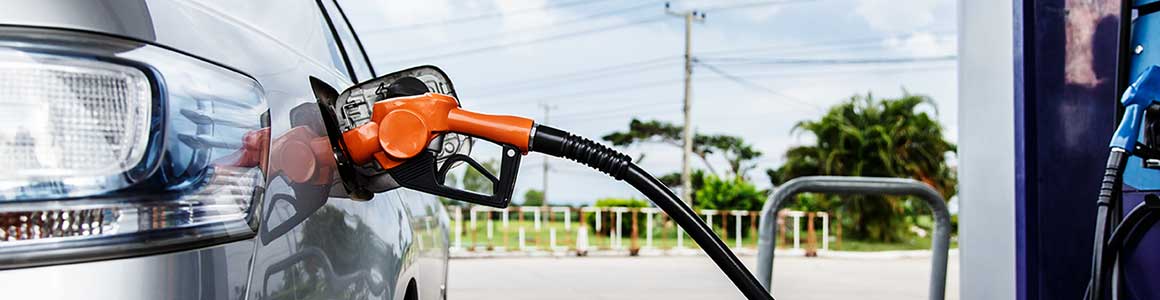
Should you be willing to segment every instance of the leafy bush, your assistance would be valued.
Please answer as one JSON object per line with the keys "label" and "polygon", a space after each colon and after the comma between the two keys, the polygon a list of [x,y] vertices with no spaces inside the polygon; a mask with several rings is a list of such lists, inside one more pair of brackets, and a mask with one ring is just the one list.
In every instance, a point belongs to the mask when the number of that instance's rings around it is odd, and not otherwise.
{"label": "leafy bush", "polygon": [[[645,200],[632,198],[610,198],[600,198],[594,203],[593,207],[603,208],[612,207],[621,207],[638,208],[649,207],[650,203]],[[604,210],[601,214],[603,226],[597,234],[607,235],[615,225],[613,215],[615,214]],[[630,212],[622,214],[622,222],[621,232],[622,236],[627,237],[631,235],[631,228],[632,216]],[[594,226],[595,222],[595,213],[587,213],[586,221],[589,226]],[[644,214],[638,214],[637,216],[639,227],[643,230],[645,219]]]}
{"label": "leafy bush", "polygon": [[541,190],[533,189],[529,189],[524,195],[524,200],[518,206],[539,206],[543,205],[544,198],[544,194]]}
{"label": "leafy bush", "polygon": [[629,207],[633,208],[648,207],[649,203],[644,200],[632,198],[613,198],[601,198],[597,200],[593,206],[596,207]]}
{"label": "leafy bush", "polygon": [[695,201],[694,204],[697,208],[704,209],[729,210],[747,210],[751,211],[760,210],[766,198],[766,193],[739,177],[735,177],[731,179],[723,179],[711,174],[705,176],[702,188],[696,191]]}

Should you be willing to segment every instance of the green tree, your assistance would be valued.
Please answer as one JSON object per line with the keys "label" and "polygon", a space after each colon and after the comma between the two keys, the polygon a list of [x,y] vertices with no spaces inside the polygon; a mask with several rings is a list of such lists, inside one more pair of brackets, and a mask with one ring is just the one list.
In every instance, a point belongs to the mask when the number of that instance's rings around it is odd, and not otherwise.
{"label": "green tree", "polygon": [[[466,169],[463,175],[462,182],[462,187],[467,190],[487,194],[491,194],[493,191],[492,182],[479,171],[467,164],[462,164]],[[489,160],[480,164],[487,171],[492,174],[499,174],[496,160]]]}
{"label": "green tree", "polygon": [[543,205],[544,197],[544,193],[540,190],[534,189],[530,189],[525,192],[523,201],[519,206],[539,206]]}
{"label": "green tree", "polygon": [[[681,186],[681,175],[678,171],[673,173],[665,174],[658,178],[663,184],[671,188],[677,188]],[[706,176],[704,171],[700,169],[692,169],[690,176],[691,185],[694,191],[699,190],[704,184],[704,177]]]}
{"label": "green tree", "polygon": [[[492,182],[484,175],[467,163],[459,163],[459,165],[453,167],[446,175],[442,183],[446,186],[490,195],[493,191]],[[489,160],[480,164],[488,171],[493,174],[499,174],[496,160]],[[443,197],[438,198],[445,205],[462,205],[467,203],[450,199]]]}
{"label": "green tree", "polygon": [[[755,167],[754,160],[760,157],[762,153],[746,143],[740,137],[725,135],[703,135],[695,132],[693,139],[693,154],[700,158],[710,173],[718,174],[717,169],[709,160],[709,155],[718,154],[727,161],[727,175],[743,177],[745,173]],[[643,121],[634,118],[629,124],[628,130],[621,132],[613,132],[601,138],[617,146],[628,146],[643,143],[660,143],[682,148],[683,138],[683,126],[657,120]]]}
{"label": "green tree", "polygon": [[[947,165],[946,158],[956,152],[956,146],[945,140],[941,126],[934,117],[918,109],[925,105],[935,108],[932,99],[926,96],[905,92],[900,98],[877,100],[870,94],[853,96],[848,100],[833,107],[819,119],[799,122],[794,128],[794,132],[812,134],[816,139],[814,144],[789,148],[785,155],[786,162],[777,169],[766,170],[775,187],[795,177],[815,175],[829,175],[903,177],[914,178],[930,185],[948,199],[956,193],[956,179],[954,170]],[[845,219],[842,223],[849,226],[851,237],[885,241],[898,240],[906,229],[904,212],[907,204],[870,197],[850,197],[848,202],[832,203],[833,197],[822,197],[817,205],[837,207]]]}

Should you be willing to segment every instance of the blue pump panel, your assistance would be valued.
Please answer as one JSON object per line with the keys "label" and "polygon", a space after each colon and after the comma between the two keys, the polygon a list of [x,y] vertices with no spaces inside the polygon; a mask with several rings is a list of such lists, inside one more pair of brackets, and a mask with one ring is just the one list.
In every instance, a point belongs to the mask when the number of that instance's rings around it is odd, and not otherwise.
{"label": "blue pump panel", "polygon": [[[1096,10],[1090,3],[1065,0],[1039,0],[1035,1],[1015,1],[1017,16],[1015,87],[1015,184],[1016,300],[1080,299],[1083,295],[1088,278],[1095,216],[1095,201],[1108,153],[1108,145],[1116,124],[1117,96],[1116,77],[1120,19],[1118,14]],[[1098,17],[1075,19],[1077,13]],[[1089,56],[1073,55],[1078,52]]]}
{"label": "blue pump panel", "polygon": [[[1145,234],[1138,245],[1129,245],[1122,253],[1122,268],[1124,275],[1122,288],[1126,290],[1127,299],[1160,299],[1160,277],[1160,257],[1154,249],[1160,249],[1160,223]],[[1129,78],[1135,78],[1149,66],[1160,65],[1160,13],[1151,13],[1138,17],[1133,23],[1131,44],[1129,44],[1130,59]],[[1160,169],[1143,168],[1143,161],[1137,157],[1132,157],[1125,168],[1123,205],[1121,214],[1125,215],[1131,209],[1142,202],[1146,194],[1160,192]],[[1160,0],[1135,1],[1137,6],[1150,3],[1160,2]],[[1160,85],[1156,87],[1143,87],[1144,88],[1160,89]],[[1152,147],[1157,147],[1155,140]]]}
{"label": "blue pump panel", "polygon": [[1160,0],[1136,0],[1134,4],[1135,7],[1138,7],[1153,3],[1160,2]]}

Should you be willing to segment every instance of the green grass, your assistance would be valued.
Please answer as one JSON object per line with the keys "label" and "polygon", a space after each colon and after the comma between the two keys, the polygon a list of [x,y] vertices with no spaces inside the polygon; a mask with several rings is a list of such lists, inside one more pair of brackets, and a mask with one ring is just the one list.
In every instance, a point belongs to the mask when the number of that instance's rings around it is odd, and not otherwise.
{"label": "green grass", "polygon": [[[844,240],[840,248],[835,250],[852,251],[865,251],[863,252],[878,251],[909,250],[921,250],[930,249],[931,241],[930,236],[926,237],[914,237],[912,241],[893,243],[888,243],[852,240]],[[950,248],[958,248],[957,241],[952,239]]]}

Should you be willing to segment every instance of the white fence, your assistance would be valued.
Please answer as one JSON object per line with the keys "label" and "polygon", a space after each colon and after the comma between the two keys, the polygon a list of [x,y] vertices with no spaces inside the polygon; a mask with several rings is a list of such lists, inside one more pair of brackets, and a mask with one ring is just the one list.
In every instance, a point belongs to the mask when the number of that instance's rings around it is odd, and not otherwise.
{"label": "white fence", "polygon": [[[479,206],[448,206],[449,214],[452,219],[452,251],[547,251],[556,253],[574,251],[580,255],[592,250],[624,252],[635,255],[642,251],[654,253],[661,250],[688,251],[696,245],[685,245],[685,235],[658,208],[600,207],[512,207],[501,209]],[[781,237],[792,238],[792,242],[787,240],[783,245],[792,245],[792,251],[814,252],[830,250],[829,214],[825,212],[805,212],[784,210],[778,214]],[[756,247],[759,212],[740,210],[701,210],[697,213],[736,251],[751,251]],[[814,219],[820,219],[820,249],[812,237],[816,236]],[[803,233],[807,238],[803,246]]]}

